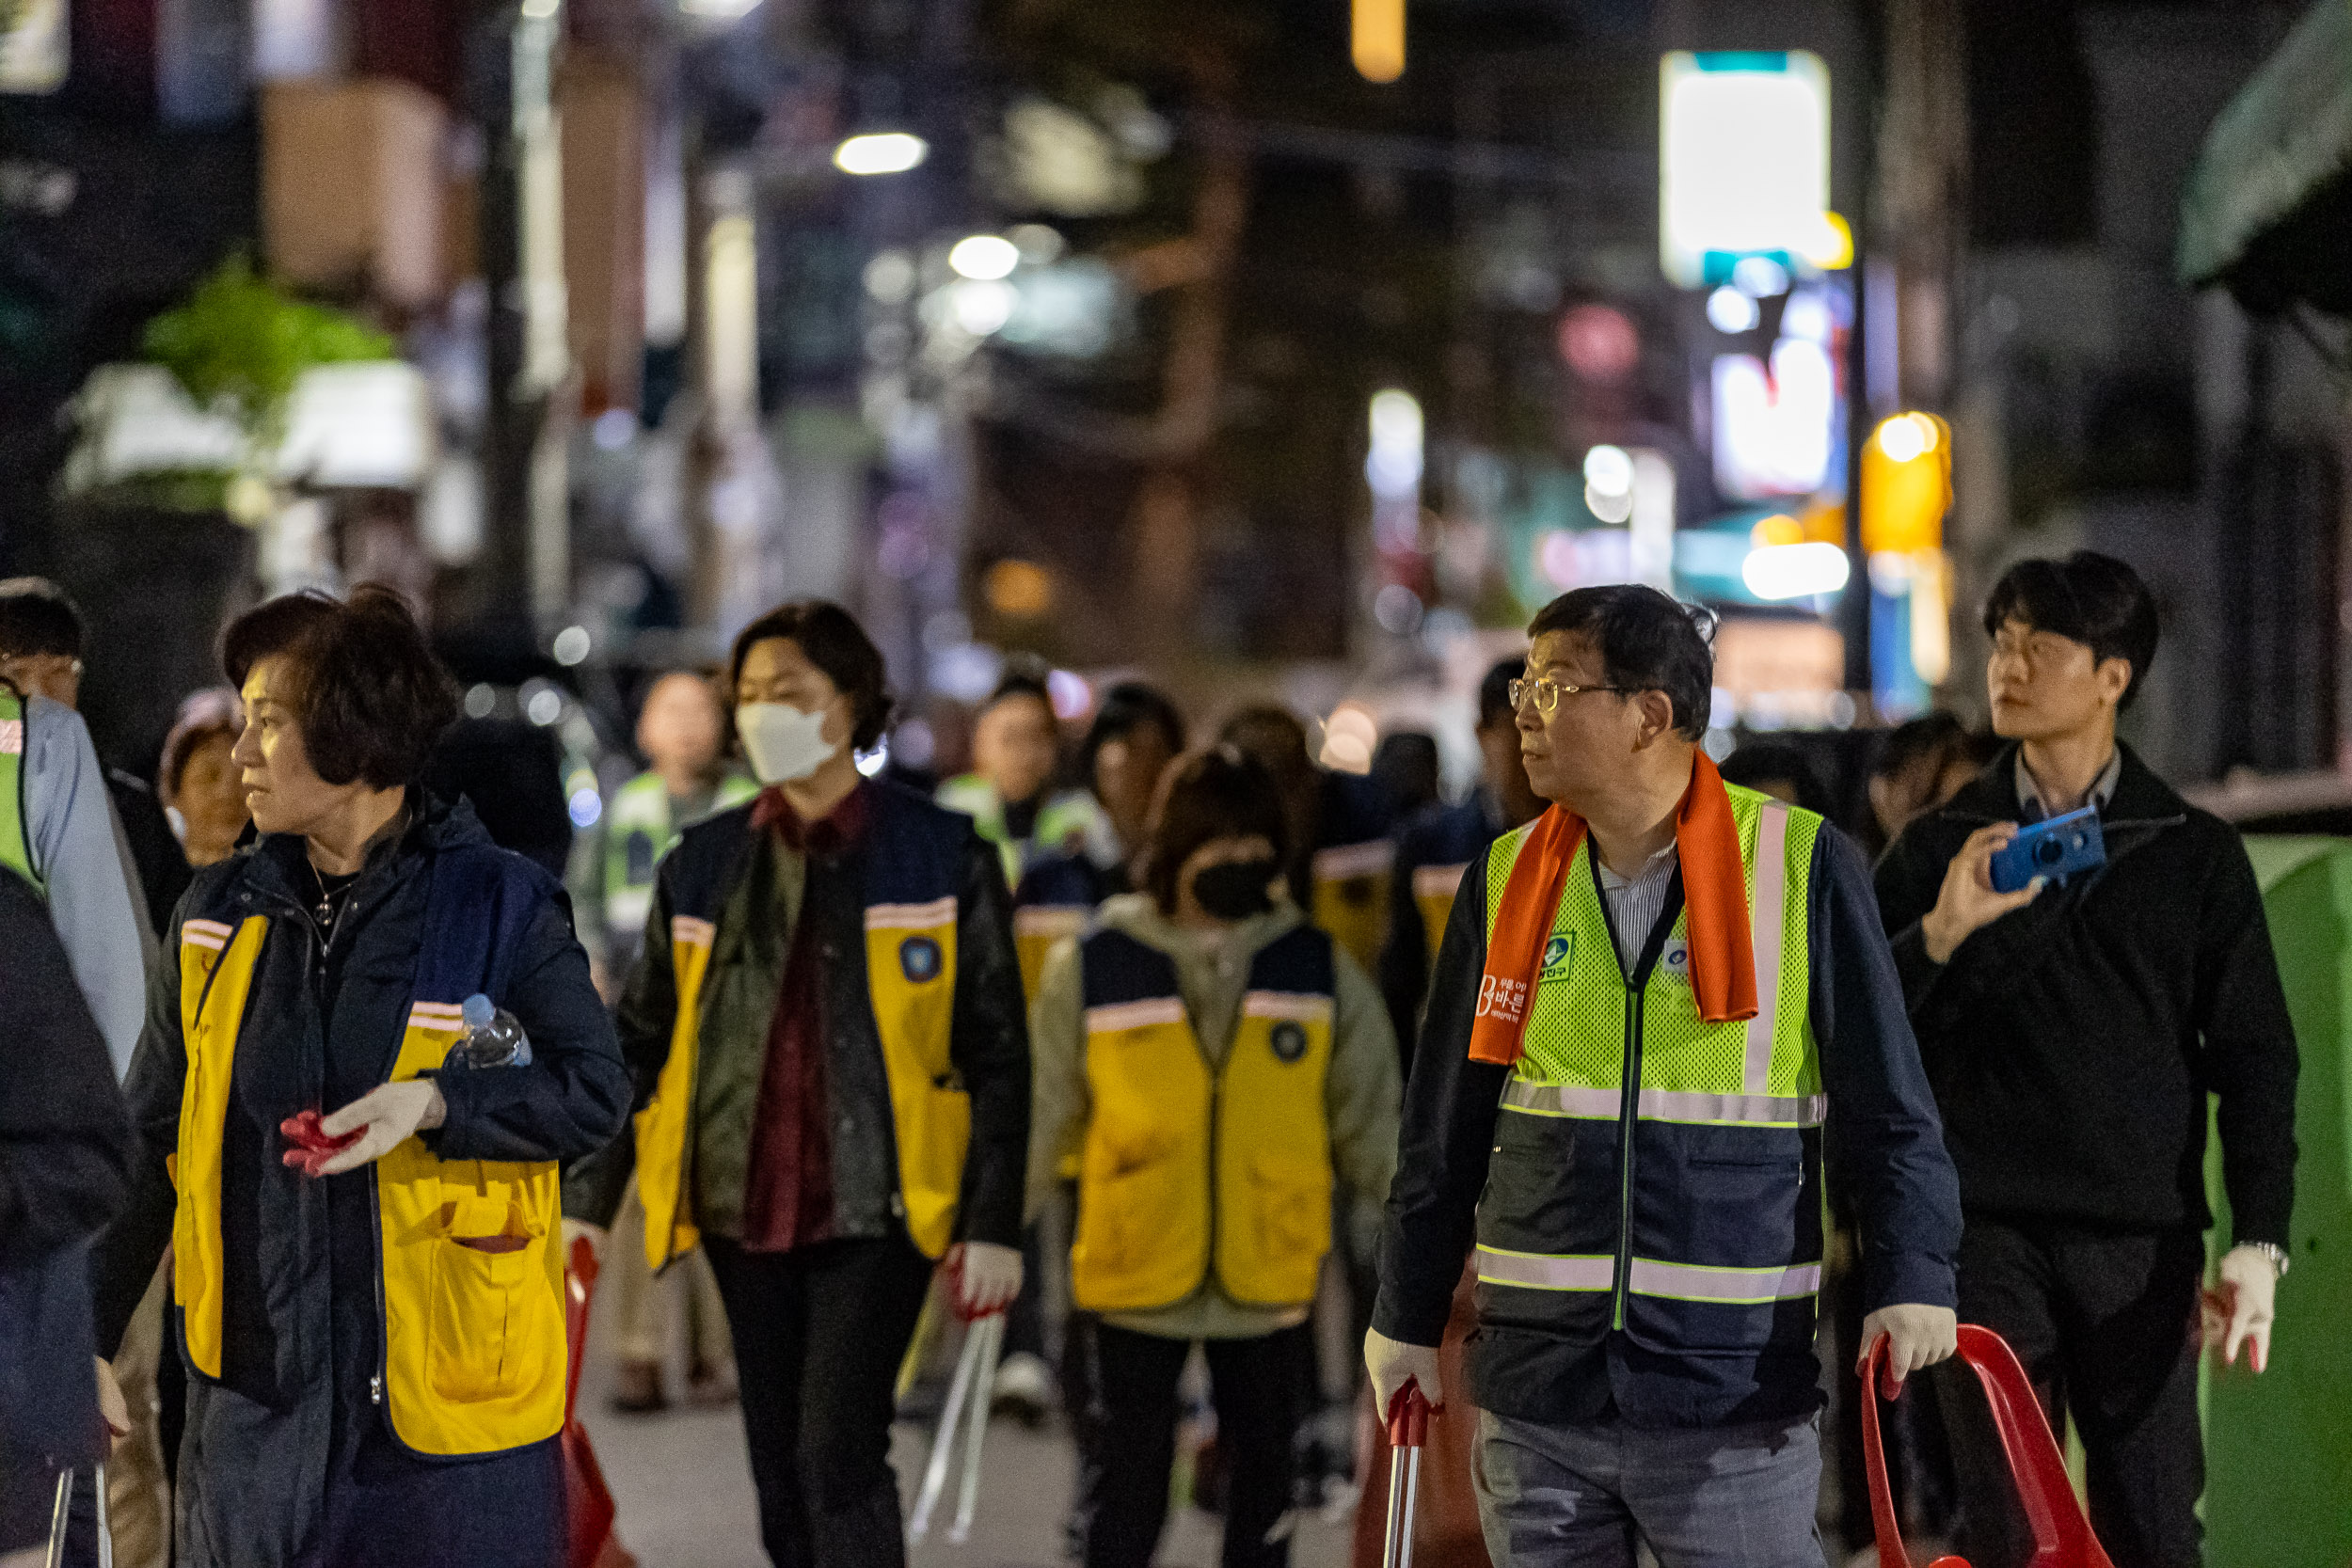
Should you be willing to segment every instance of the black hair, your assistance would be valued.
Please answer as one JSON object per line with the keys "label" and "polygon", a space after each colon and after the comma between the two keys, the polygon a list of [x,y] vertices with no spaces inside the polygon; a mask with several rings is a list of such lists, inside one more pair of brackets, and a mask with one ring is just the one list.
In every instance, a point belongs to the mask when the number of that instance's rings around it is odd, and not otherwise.
{"label": "black hair", "polygon": [[1276,780],[1264,765],[1232,744],[1217,744],[1188,754],[1171,765],[1159,784],[1143,856],[1142,881],[1164,913],[1172,913],[1177,904],[1179,872],[1200,847],[1218,838],[1261,836],[1268,841],[1278,865],[1288,861],[1288,830]]}
{"label": "black hair", "polygon": [[1824,816],[1832,815],[1829,796],[1812,758],[1801,745],[1786,739],[1757,739],[1742,744],[1720,765],[1720,774],[1726,783],[1759,789],[1771,782],[1786,781],[1794,786],[1796,806]]}
{"label": "black hair", "polygon": [[1509,697],[1510,685],[1524,673],[1524,657],[1498,660],[1482,678],[1478,692],[1478,729],[1485,730],[1497,724],[1513,722],[1517,714]]}
{"label": "black hair", "polygon": [[1025,661],[1016,665],[1009,665],[976,713],[983,714],[1008,700],[1033,699],[1044,705],[1050,715],[1055,709],[1046,672]]}
{"label": "black hair", "polygon": [[428,645],[411,610],[396,591],[380,583],[361,583],[342,602],[313,589],[268,601],[232,621],[223,638],[223,667],[232,684],[241,688],[254,664],[264,658],[283,658],[289,680],[274,696],[294,714],[310,765],[323,781],[339,786],[358,779],[380,790],[416,783],[433,748],[458,716],[455,686]]}
{"label": "black hair", "polygon": [[2054,633],[2090,647],[2095,663],[2116,657],[2128,662],[2132,675],[2118,706],[2127,706],[2135,699],[2156,651],[2160,628],[2154,600],[2137,573],[2124,562],[2095,551],[2078,550],[2062,560],[2029,559],[2011,565],[1995,584],[1983,608],[1983,626],[1990,637],[2013,619],[2033,629]]}
{"label": "black hair", "polygon": [[1933,758],[1939,772],[1954,759],[1973,756],[1973,738],[1958,716],[1940,709],[1909,721],[1885,733],[1868,771],[1871,778],[1892,778]]}
{"label": "black hair", "polygon": [[84,619],[72,599],[56,583],[47,578],[27,576],[0,579],[0,657],[56,656],[78,659],[84,657],[87,633]]}
{"label": "black hair", "polygon": [[730,653],[727,680],[730,690],[739,684],[742,667],[753,645],[772,639],[789,640],[851,702],[853,751],[871,751],[886,730],[893,705],[887,688],[884,657],[853,616],[839,605],[824,600],[800,600],[780,605],[752,621],[736,638]]}
{"label": "black hair", "polygon": [[1705,736],[1710,710],[1713,666],[1709,639],[1713,619],[1710,611],[1680,603],[1654,588],[1631,583],[1581,588],[1558,596],[1538,612],[1528,628],[1531,641],[1557,631],[1587,638],[1602,659],[1605,682],[1629,692],[1659,690],[1670,699],[1676,733],[1693,742]]}
{"label": "black hair", "polygon": [[1245,706],[1230,715],[1219,727],[1218,744],[1231,746],[1257,759],[1276,777],[1295,776],[1313,769],[1306,728],[1295,713],[1280,705],[1261,704]]}
{"label": "black hair", "polygon": [[1102,747],[1113,740],[1122,739],[1140,728],[1157,728],[1162,735],[1171,755],[1182,754],[1186,743],[1186,724],[1181,712],[1168,695],[1143,682],[1129,681],[1116,684],[1105,692],[1087,733],[1079,754],[1079,777],[1090,784],[1095,775],[1095,762]]}

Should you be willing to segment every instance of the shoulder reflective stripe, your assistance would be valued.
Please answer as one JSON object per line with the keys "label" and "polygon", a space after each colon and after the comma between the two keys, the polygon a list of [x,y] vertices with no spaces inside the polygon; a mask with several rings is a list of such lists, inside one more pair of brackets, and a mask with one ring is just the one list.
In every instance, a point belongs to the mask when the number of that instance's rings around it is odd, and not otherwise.
{"label": "shoulder reflective stripe", "polygon": [[[1645,1088],[1638,1095],[1637,1115],[1644,1119],[1662,1122],[1804,1128],[1822,1125],[1826,1115],[1826,1096],[1783,1097],[1761,1095],[1721,1095]],[[1619,1089],[1545,1084],[1515,1078],[1507,1083],[1502,1097],[1503,1107],[1536,1115],[1614,1120],[1622,1112]]]}
{"label": "shoulder reflective stripe", "polygon": [[1254,990],[1245,994],[1241,1015],[1248,1017],[1313,1022],[1330,1019],[1334,1006],[1333,999],[1327,995]]}
{"label": "shoulder reflective stripe", "polygon": [[1508,1251],[1481,1244],[1474,1248],[1474,1266],[1478,1279],[1483,1283],[1559,1291],[1609,1291],[1614,1285],[1614,1259],[1608,1255],[1539,1255]]}
{"label": "shoulder reflective stripe", "polygon": [[1032,905],[1015,909],[1013,916],[1014,930],[1018,936],[1057,936],[1071,934],[1082,929],[1091,911],[1086,906]]}
{"label": "shoulder reflective stripe", "polygon": [[1731,1305],[1756,1305],[1818,1294],[1822,1266],[1818,1262],[1777,1268],[1754,1269],[1712,1268],[1636,1258],[1629,1261],[1628,1283],[1632,1293],[1654,1297]]}
{"label": "shoulder reflective stripe", "polygon": [[428,1030],[456,1029],[463,1025],[462,1005],[417,1002],[412,1006],[409,1022],[410,1027]]}
{"label": "shoulder reflective stripe", "polygon": [[1617,1120],[1622,1109],[1621,1091],[1617,1089],[1538,1083],[1515,1077],[1507,1081],[1502,1101],[1504,1107],[1536,1115],[1610,1120]]}
{"label": "shoulder reflective stripe", "polygon": [[672,939],[674,943],[707,947],[715,942],[715,926],[712,922],[690,916],[674,916],[672,922]]}
{"label": "shoulder reflective stripe", "polygon": [[1315,851],[1311,859],[1311,874],[1315,880],[1341,880],[1381,873],[1392,863],[1393,849],[1391,841],[1380,839],[1351,845],[1331,847]]}
{"label": "shoulder reflective stripe", "polygon": [[191,919],[183,922],[182,931],[183,942],[217,952],[224,948],[231,934],[231,927],[224,923],[199,919]]}
{"label": "shoulder reflective stripe", "polygon": [[957,899],[952,895],[923,904],[879,904],[868,906],[864,912],[866,930],[901,929],[927,929],[952,923],[957,916]]}
{"label": "shoulder reflective stripe", "polygon": [[1184,1006],[1179,997],[1165,997],[1098,1006],[1085,1010],[1085,1027],[1089,1034],[1106,1033],[1162,1024],[1180,1023],[1185,1021]]}
{"label": "shoulder reflective stripe", "polygon": [[24,751],[24,726],[23,719],[9,719],[0,721],[0,754],[21,755]]}
{"label": "shoulder reflective stripe", "polygon": [[1761,1095],[1767,1090],[1772,1055],[1786,918],[1788,805],[1771,799],[1761,801],[1757,825],[1755,872],[1751,898],[1752,943],[1758,1008],[1747,1024],[1744,1085],[1750,1095]]}
{"label": "shoulder reflective stripe", "polygon": [[1413,888],[1416,897],[1448,897],[1455,893],[1469,865],[1465,863],[1449,865],[1425,865],[1415,868],[1413,875]]}

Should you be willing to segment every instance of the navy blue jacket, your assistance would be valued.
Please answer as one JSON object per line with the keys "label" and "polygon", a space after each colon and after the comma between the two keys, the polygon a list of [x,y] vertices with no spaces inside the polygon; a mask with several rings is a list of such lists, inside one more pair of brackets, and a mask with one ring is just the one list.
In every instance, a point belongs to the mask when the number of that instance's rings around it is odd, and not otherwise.
{"label": "navy blue jacket", "polygon": [[[379,1364],[380,1277],[373,1187],[367,1169],[311,1180],[283,1166],[279,1121],[304,1108],[338,1109],[386,1081],[401,1043],[427,942],[427,897],[437,857],[452,848],[492,848],[470,807],[425,800],[402,833],[371,853],[327,941],[310,914],[317,886],[299,838],[277,834],[198,875],[171,927],[199,911],[270,914],[238,1041],[223,1148],[222,1238],[226,1268],[221,1379],[192,1377],[179,1478],[179,1561],[200,1568],[410,1568],[488,1561],[523,1568],[561,1561],[562,1477],[555,1440],[481,1459],[421,1458],[399,1445],[368,1386]],[[528,1031],[535,1059],[528,1069],[450,1074],[441,1081],[448,1118],[425,1142],[443,1159],[574,1161],[604,1144],[623,1123],[629,1089],[611,1020],[594,990],[560,884],[515,858],[547,895],[511,948],[502,1003]],[[149,980],[149,1020],[126,1085],[141,1142],[129,1206],[100,1244],[95,1273],[100,1352],[111,1355],[170,1235],[175,1201],[164,1161],[175,1149],[186,1066],[176,939]]]}
{"label": "navy blue jacket", "polygon": [[72,977],[66,954],[40,898],[22,878],[0,870],[0,950],[7,969],[0,982],[0,1556],[45,1540],[52,1464],[80,1466],[103,1456],[103,1445],[90,1369],[93,1339],[87,1271],[89,1243],[121,1205],[130,1160],[129,1123],[103,1038]]}
{"label": "navy blue jacket", "polygon": [[[1810,884],[1810,1010],[1829,1106],[1825,1149],[1829,1181],[1859,1221],[1865,1311],[1898,1303],[1955,1307],[1955,1265],[1962,1230],[1958,1189],[1861,852],[1840,832],[1825,824],[1817,841]],[[1422,1346],[1438,1343],[1470,1246],[1509,1069],[1468,1060],[1469,1039],[1486,958],[1486,861],[1477,858],[1465,874],[1445,935],[1404,1106],[1399,1162],[1384,1225],[1374,1326],[1391,1338]],[[1560,1426],[1611,1418],[1644,1427],[1701,1427],[1745,1421],[1801,1418],[1820,1406],[1819,1369],[1811,1353],[1667,1356],[1642,1349],[1617,1331],[1594,1343],[1517,1344],[1505,1358],[1474,1334],[1470,1346],[1470,1402],[1502,1415]],[[1679,879],[1661,920],[1670,923],[1679,911]]]}

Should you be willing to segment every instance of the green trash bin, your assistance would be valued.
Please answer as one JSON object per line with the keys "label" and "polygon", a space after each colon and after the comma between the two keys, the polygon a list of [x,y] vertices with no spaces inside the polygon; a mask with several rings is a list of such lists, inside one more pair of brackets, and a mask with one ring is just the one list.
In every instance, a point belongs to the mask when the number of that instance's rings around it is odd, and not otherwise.
{"label": "green trash bin", "polygon": [[[2296,1122],[2299,1152],[2292,1228],[2292,1270],[2280,1288],[2268,1371],[2256,1378],[2244,1366],[2217,1371],[2208,1356],[2200,1385],[2207,1450],[2206,1560],[2216,1568],[2343,1568],[2352,1565],[2352,838],[2253,837],[2246,843],[2257,875],[2301,1054]],[[2207,1183],[2217,1219],[2208,1247],[2217,1254],[2232,1234],[2217,1135],[2208,1142]]]}

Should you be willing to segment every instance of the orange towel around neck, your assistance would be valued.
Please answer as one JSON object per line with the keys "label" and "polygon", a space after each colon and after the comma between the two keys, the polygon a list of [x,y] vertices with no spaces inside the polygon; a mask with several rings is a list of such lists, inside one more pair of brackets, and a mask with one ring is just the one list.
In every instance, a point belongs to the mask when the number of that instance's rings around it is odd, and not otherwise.
{"label": "orange towel around neck", "polygon": [[[1676,837],[1683,885],[1692,983],[1701,1017],[1711,1024],[1749,1019],[1759,1009],[1740,834],[1725,788],[1713,763],[1703,752],[1694,753],[1692,779],[1676,816]],[[1571,863],[1587,832],[1583,818],[1555,804],[1534,825],[1513,867],[1502,901],[1480,988],[1469,1050],[1470,1060],[1507,1066],[1518,1060],[1529,1006]]]}

